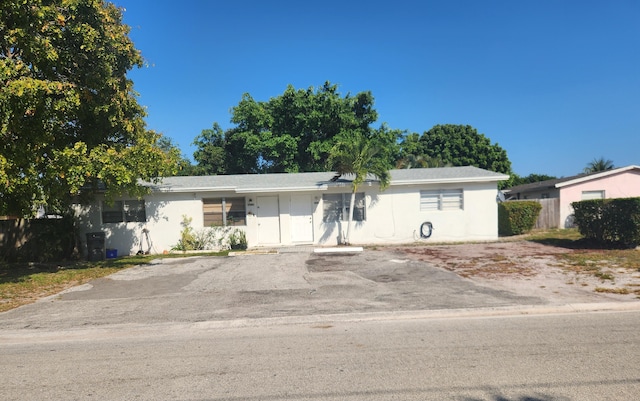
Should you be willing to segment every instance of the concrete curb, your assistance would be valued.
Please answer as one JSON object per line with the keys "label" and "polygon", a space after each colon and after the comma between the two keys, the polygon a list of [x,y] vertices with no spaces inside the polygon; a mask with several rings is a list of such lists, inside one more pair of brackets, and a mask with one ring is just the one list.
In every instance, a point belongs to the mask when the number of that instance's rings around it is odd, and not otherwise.
{"label": "concrete curb", "polygon": [[205,328],[234,328],[258,326],[293,325],[328,323],[377,321],[386,320],[441,319],[500,317],[508,317],[542,315],[611,312],[627,312],[640,311],[640,301],[631,302],[583,303],[555,305],[515,306],[475,308],[381,312],[298,316],[246,319],[200,322],[193,324]]}
{"label": "concrete curb", "polygon": [[501,307],[411,311],[296,316],[265,318],[210,321],[189,323],[127,324],[106,325],[98,327],[55,330],[22,329],[18,330],[0,330],[0,344],[17,344],[39,342],[43,343],[56,342],[74,342],[101,339],[111,341],[120,338],[136,338],[147,339],[151,337],[160,338],[171,335],[172,332],[181,331],[196,335],[204,334],[208,331],[257,327],[320,325],[324,326],[345,323],[370,322],[378,321],[465,319],[500,318],[551,315],[620,312],[640,312],[640,301],[631,302],[583,303],[556,305],[526,306],[509,306]]}

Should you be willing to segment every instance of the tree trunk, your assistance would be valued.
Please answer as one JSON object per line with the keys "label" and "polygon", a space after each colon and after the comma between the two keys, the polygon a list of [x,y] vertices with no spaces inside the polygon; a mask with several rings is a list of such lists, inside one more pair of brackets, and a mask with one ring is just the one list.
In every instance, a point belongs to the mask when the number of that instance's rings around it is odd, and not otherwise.
{"label": "tree trunk", "polygon": [[350,245],[351,244],[350,239],[351,228],[355,211],[355,197],[356,193],[354,189],[351,194],[350,203],[349,205],[350,209],[348,220],[346,239],[345,240],[346,245]]}

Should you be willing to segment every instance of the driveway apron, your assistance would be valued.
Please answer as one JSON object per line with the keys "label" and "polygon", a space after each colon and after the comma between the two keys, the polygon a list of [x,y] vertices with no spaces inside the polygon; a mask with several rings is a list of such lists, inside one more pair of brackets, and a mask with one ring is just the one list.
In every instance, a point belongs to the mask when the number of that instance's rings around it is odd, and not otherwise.
{"label": "driveway apron", "polygon": [[514,293],[480,286],[451,272],[421,261],[411,260],[391,251],[373,250],[350,254],[315,254],[306,247],[299,250],[267,254],[248,254],[225,257],[193,257],[177,259],[160,258],[147,265],[138,266],[69,290],[41,301],[0,314],[0,323],[4,329],[38,328],[57,329],[105,325],[110,324],[188,322],[312,315],[495,307],[517,305],[536,305],[546,303],[542,298],[520,296]]}

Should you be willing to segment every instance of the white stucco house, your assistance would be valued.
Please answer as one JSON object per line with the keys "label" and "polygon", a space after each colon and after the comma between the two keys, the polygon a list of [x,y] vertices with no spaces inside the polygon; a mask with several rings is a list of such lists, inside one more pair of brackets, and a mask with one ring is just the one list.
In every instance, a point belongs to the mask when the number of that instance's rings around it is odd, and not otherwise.
{"label": "white stucco house", "polygon": [[574,176],[522,185],[510,188],[504,191],[508,198],[514,200],[532,200],[553,199],[557,200],[559,212],[556,214],[554,228],[568,228],[573,226],[573,215],[574,211],[571,203],[582,200],[615,198],[640,197],[640,166],[632,165],[605,171],[588,174],[582,174]]}
{"label": "white stucco house", "polygon": [[[142,199],[121,198],[111,205],[99,197],[92,205],[77,206],[82,235],[93,232],[103,232],[107,248],[117,250],[118,255],[134,254],[140,249],[143,230],[148,233],[152,246],[149,253],[162,253],[169,250],[179,241],[183,215],[192,218],[191,225],[195,231],[213,225],[232,226],[245,230],[249,247],[272,247],[302,244],[333,246],[339,244],[347,225],[351,187],[349,176],[336,178],[336,174],[331,172],[170,177],[151,187],[151,193]],[[356,215],[350,236],[351,244],[375,244],[408,243],[420,240],[439,242],[496,240],[498,236],[497,221],[497,184],[509,176],[473,167],[446,167],[439,168],[392,170],[390,186],[382,192],[376,180],[368,180],[358,188],[356,199]],[[427,221],[434,227],[428,239],[421,235],[421,228]],[[147,244],[144,238],[143,245],[146,252]]]}

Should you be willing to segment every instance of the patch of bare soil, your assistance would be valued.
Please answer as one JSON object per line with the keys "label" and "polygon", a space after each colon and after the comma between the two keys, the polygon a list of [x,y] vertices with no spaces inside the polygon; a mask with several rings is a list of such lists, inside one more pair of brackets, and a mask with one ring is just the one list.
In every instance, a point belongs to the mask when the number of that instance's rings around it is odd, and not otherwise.
{"label": "patch of bare soil", "polygon": [[590,302],[621,300],[634,301],[640,298],[640,265],[634,268],[618,266],[614,263],[601,262],[595,267],[584,266],[578,267],[565,255],[578,254],[582,251],[526,241],[508,242],[395,247],[393,250],[413,259],[423,261],[450,271],[484,286],[512,291],[522,295],[544,297],[551,303]]}

